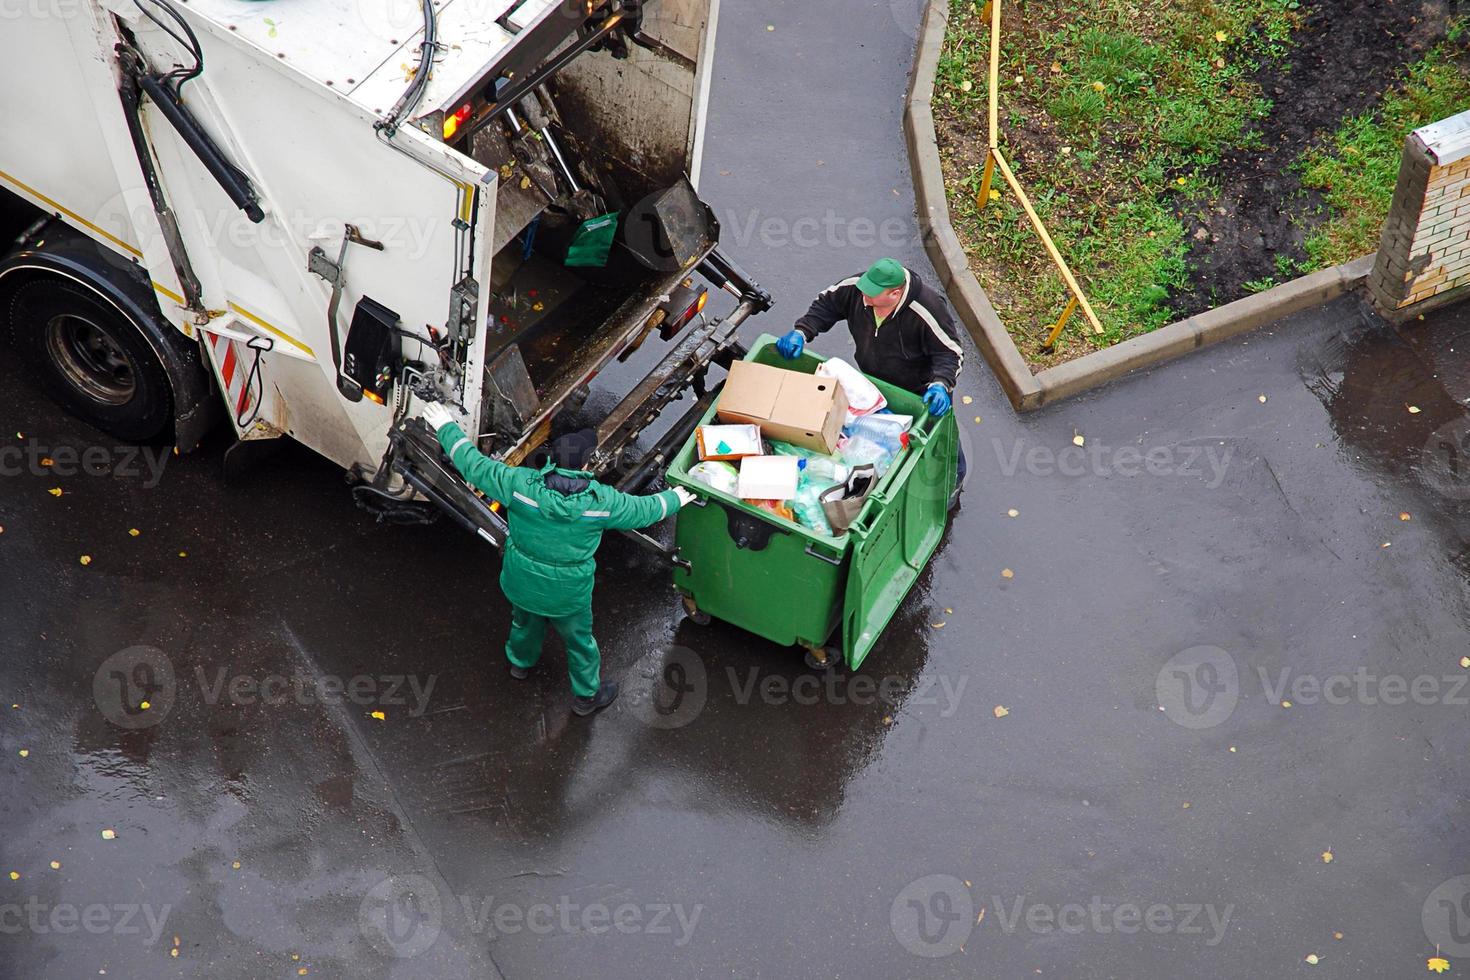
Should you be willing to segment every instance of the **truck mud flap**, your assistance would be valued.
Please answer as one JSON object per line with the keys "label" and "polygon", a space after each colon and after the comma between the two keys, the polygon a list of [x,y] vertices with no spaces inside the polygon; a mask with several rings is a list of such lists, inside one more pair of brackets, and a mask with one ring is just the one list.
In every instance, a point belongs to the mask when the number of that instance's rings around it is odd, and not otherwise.
{"label": "truck mud flap", "polygon": [[398,422],[389,433],[390,446],[386,459],[387,467],[401,476],[410,487],[436,506],[462,527],[497,547],[503,546],[507,535],[507,524],[501,513],[467,484],[451,464],[435,436],[421,419],[411,418]]}

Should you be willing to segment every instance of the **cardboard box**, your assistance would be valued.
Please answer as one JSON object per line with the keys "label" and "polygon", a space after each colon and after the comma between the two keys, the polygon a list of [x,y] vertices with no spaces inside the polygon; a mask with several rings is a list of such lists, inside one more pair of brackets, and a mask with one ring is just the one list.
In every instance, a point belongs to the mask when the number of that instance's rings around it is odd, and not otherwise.
{"label": "cardboard box", "polygon": [[705,461],[728,461],[754,455],[761,455],[764,451],[759,427],[753,424],[734,424],[730,425],[705,425],[697,428],[696,436],[699,459]]}
{"label": "cardboard box", "polygon": [[785,501],[795,496],[799,477],[798,456],[749,456],[740,460],[740,473],[737,491],[741,499],[751,499]]}
{"label": "cardboard box", "polygon": [[725,423],[755,423],[766,437],[827,454],[834,453],[847,409],[846,397],[837,380],[745,361],[737,361],[732,364],[717,406],[717,416]]}

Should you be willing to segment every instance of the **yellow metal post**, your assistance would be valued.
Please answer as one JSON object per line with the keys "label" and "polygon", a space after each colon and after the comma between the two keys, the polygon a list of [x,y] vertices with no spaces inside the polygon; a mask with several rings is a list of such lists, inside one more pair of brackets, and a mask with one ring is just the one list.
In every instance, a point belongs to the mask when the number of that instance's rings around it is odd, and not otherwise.
{"label": "yellow metal post", "polygon": [[991,30],[991,43],[989,73],[989,146],[993,151],[998,145],[998,80],[1000,55],[1001,7],[1000,0],[990,0]]}
{"label": "yellow metal post", "polygon": [[1077,308],[1078,302],[1075,294],[1069,300],[1061,316],[1050,331],[1044,347],[1048,349],[1052,348],[1064,327]]}
{"label": "yellow metal post", "polygon": [[1069,289],[1081,306],[1095,333],[1100,334],[1104,331],[1091,306],[1039,217],[1025,192],[998,148],[992,148],[991,153],[1007,183],[1018,198],[1052,260],[1057,267]]}
{"label": "yellow metal post", "polygon": [[979,208],[983,209],[988,206],[994,169],[994,157],[988,150],[980,189],[977,202]]}

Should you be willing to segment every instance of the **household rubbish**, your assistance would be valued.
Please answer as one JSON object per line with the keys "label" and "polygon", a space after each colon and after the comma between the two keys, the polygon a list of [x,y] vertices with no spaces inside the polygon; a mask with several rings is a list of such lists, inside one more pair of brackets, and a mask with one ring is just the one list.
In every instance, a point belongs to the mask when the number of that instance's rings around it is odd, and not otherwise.
{"label": "household rubbish", "polygon": [[855,418],[873,413],[885,408],[888,402],[872,381],[854,367],[841,359],[829,358],[816,367],[815,375],[819,377],[830,377],[837,381],[843,390],[848,402],[846,421],[850,423]]}
{"label": "household rubbish", "polygon": [[715,411],[721,422],[756,424],[766,437],[824,453],[834,452],[846,416],[847,400],[841,386],[835,380],[747,361],[738,361],[732,364]]}
{"label": "household rubbish", "polygon": [[752,424],[735,424],[731,425],[708,425],[697,427],[696,436],[700,460],[733,460],[747,456],[763,454],[760,427]]}

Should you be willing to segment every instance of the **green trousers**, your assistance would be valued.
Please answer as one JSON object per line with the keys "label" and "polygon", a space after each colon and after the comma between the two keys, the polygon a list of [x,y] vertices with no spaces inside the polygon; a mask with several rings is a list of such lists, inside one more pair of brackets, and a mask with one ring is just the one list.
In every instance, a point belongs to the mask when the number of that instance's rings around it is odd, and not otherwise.
{"label": "green trousers", "polygon": [[592,610],[590,604],[571,614],[558,617],[542,616],[512,604],[512,623],[505,654],[512,665],[528,669],[536,665],[542,654],[546,628],[550,622],[565,643],[572,692],[579,697],[592,697],[600,689],[600,652],[592,631]]}

